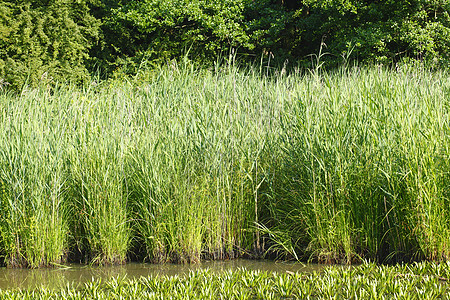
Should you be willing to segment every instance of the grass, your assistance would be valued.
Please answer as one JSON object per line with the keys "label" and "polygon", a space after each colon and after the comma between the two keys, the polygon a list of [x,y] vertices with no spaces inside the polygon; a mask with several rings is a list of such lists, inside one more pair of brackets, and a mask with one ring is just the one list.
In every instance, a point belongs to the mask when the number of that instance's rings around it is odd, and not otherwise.
{"label": "grass", "polygon": [[444,71],[431,72],[419,66],[391,70],[377,67],[357,67],[329,73],[319,71],[305,74],[299,72],[266,74],[251,68],[220,66],[213,70],[197,68],[188,63],[174,64],[144,71],[134,78],[106,81],[96,85],[81,87],[61,84],[53,89],[23,90],[20,95],[4,92],[0,94],[0,251],[7,265],[37,267],[61,262],[74,257],[92,264],[123,263],[131,257],[156,262],[196,262],[203,258],[220,259],[267,254],[306,260],[349,263],[365,259],[387,261],[418,259],[447,260],[450,255],[449,235],[450,213],[450,129],[449,122],[450,76]]}
{"label": "grass", "polygon": [[[45,107],[45,102],[50,101],[49,97],[39,91],[33,91],[26,96],[15,99],[10,97],[2,98],[2,113],[0,129],[0,158],[2,167],[0,172],[1,194],[1,223],[0,228],[2,249],[5,254],[8,265],[13,266],[25,265],[33,267],[61,261],[67,244],[68,229],[66,220],[67,208],[64,197],[65,191],[66,170],[64,166],[64,153],[66,125],[62,121],[64,117],[64,107]],[[51,113],[49,109],[59,109],[55,114]],[[39,108],[39,103],[44,104],[44,109]]]}
{"label": "grass", "polygon": [[417,263],[412,265],[378,266],[374,264],[365,264],[353,267],[329,267],[319,273],[315,272],[307,274],[297,273],[271,273],[256,271],[248,271],[244,269],[215,273],[209,270],[192,271],[186,276],[165,276],[143,277],[131,280],[119,277],[105,282],[99,280],[90,282],[78,287],[69,286],[57,289],[41,288],[30,290],[0,290],[0,298],[5,299],[181,299],[442,299],[447,297],[450,291],[450,265],[446,263],[439,264],[425,263]]}
{"label": "grass", "polygon": [[[292,176],[294,180],[288,179],[287,186],[301,195],[287,193],[291,207],[282,210],[282,214],[291,219],[290,224],[302,223],[295,218],[303,218],[310,241],[308,246],[321,261],[349,261],[354,257],[368,252],[370,257],[382,256],[393,257],[414,256],[431,259],[447,259],[449,253],[444,241],[448,235],[448,178],[449,137],[447,79],[436,74],[420,73],[416,69],[397,72],[382,70],[357,70],[344,76],[326,76],[307,84],[312,85],[311,89],[301,88],[297,90],[297,98],[302,100],[304,107],[292,112],[289,118],[298,120],[289,135],[287,162],[288,170],[279,172]],[[298,215],[288,214],[295,209],[299,211]]]}

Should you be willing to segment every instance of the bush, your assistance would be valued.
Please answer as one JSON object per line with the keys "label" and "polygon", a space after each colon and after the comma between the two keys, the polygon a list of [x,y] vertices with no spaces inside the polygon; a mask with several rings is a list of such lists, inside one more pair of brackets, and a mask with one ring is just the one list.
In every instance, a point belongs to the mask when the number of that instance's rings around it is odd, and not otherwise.
{"label": "bush", "polygon": [[96,64],[104,69],[108,75],[120,66],[122,73],[134,73],[141,67],[143,62],[162,62],[188,54],[191,59],[211,64],[219,57],[238,52],[243,57],[260,60],[261,54],[268,55],[274,61],[285,63],[286,59],[297,62],[302,62],[309,66],[310,55],[318,52],[324,41],[329,55],[324,56],[330,67],[341,64],[341,55],[348,59],[349,55],[359,61],[392,64],[400,61],[423,60],[429,65],[445,65],[449,58],[450,48],[450,0],[404,0],[400,1],[350,0],[221,0],[217,1],[197,0],[77,0],[0,0],[0,87],[8,83],[15,87],[20,87],[26,82],[31,85],[56,80],[84,81],[88,76],[87,69]]}
{"label": "bush", "polygon": [[329,66],[341,63],[341,57],[353,52],[352,56],[360,61],[390,64],[409,58],[425,60],[436,65],[448,59],[450,35],[449,1],[437,1],[425,0],[405,1],[307,0],[301,1],[283,0],[279,1],[269,0],[254,1],[250,0],[240,0],[236,1],[224,0],[212,2],[204,0],[177,0],[173,1],[151,0],[140,1],[130,0],[108,10],[104,17],[105,44],[109,50],[100,52],[110,54],[106,59],[115,66],[131,63],[131,72],[136,71],[142,61],[162,60],[180,57],[189,51],[196,59],[214,61],[221,53],[227,55],[231,48],[236,48],[240,53],[253,58],[259,58],[261,54],[272,54],[276,60],[283,62],[287,59],[297,61],[309,61],[311,54],[318,53],[323,40],[327,46]]}

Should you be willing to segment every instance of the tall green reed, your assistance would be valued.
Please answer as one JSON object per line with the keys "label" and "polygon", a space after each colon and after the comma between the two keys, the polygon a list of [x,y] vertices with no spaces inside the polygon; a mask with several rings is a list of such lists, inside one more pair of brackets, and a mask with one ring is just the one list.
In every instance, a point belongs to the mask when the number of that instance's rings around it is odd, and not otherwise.
{"label": "tall green reed", "polygon": [[179,66],[175,65],[160,71],[157,78],[143,78],[152,83],[143,85],[134,98],[141,114],[137,120],[140,128],[138,145],[132,155],[130,176],[131,192],[134,196],[134,209],[138,239],[143,240],[148,257],[154,261],[197,261],[202,257],[222,258],[233,257],[258,246],[253,223],[258,221],[257,194],[258,185],[261,180],[261,172],[258,167],[265,137],[258,132],[258,125],[249,115],[249,108],[238,93],[244,91],[236,89],[239,74],[229,72],[224,74],[204,72],[185,65]]}
{"label": "tall green reed", "polygon": [[68,248],[67,241],[67,208],[65,196],[66,187],[65,183],[67,178],[64,165],[64,149],[66,141],[67,128],[64,121],[66,117],[65,112],[66,107],[62,104],[54,104],[47,93],[37,90],[28,92],[16,99],[3,95],[1,101],[0,146],[1,218],[0,225],[1,243],[7,265],[14,267],[21,266],[37,267],[63,261]]}
{"label": "tall green reed", "polygon": [[449,255],[449,115],[449,76],[444,72],[432,72],[416,67],[393,70],[374,67],[356,67],[328,73],[320,70],[305,74],[299,72],[267,74],[251,67],[241,68],[231,64],[204,70],[185,61],[143,71],[131,79],[106,81],[96,87],[61,86],[50,92],[45,90],[23,91],[22,95],[2,94],[0,104],[0,143],[1,251],[10,265],[46,265],[63,260],[66,254],[79,253],[93,263],[122,263],[131,255],[155,262],[196,262],[203,258],[223,259],[244,255],[259,256],[266,251],[293,258],[307,258],[323,262],[351,262],[363,259],[393,260],[409,258],[447,259]]}
{"label": "tall green reed", "polygon": [[125,91],[117,91],[111,90],[108,96],[91,92],[86,92],[80,97],[75,95],[71,111],[72,133],[71,139],[67,149],[71,185],[72,206],[78,217],[73,223],[78,233],[74,238],[87,253],[92,263],[98,264],[123,263],[126,259],[131,237],[127,214],[128,196],[125,171],[126,160],[131,142],[129,121],[133,114],[127,108]]}
{"label": "tall green reed", "polygon": [[[373,259],[391,259],[418,258],[439,259],[448,257],[449,248],[444,240],[448,235],[448,191],[448,131],[448,96],[443,94],[448,85],[445,74],[435,73],[414,69],[395,71],[375,68],[367,69],[356,68],[335,74],[314,74],[301,78],[291,78],[298,82],[287,94],[296,99],[287,113],[283,159],[278,171],[281,176],[275,178],[273,198],[283,199],[271,210],[274,218],[280,221],[282,230],[287,230],[303,253],[320,261],[351,261],[366,257]],[[424,82],[435,82],[433,88]]]}

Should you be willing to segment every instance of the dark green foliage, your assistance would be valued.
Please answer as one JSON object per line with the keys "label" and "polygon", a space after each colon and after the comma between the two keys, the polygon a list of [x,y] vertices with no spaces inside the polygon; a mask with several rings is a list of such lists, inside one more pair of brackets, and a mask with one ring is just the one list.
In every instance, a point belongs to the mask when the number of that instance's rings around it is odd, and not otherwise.
{"label": "dark green foliage", "polygon": [[[340,0],[334,1],[312,0],[305,0],[303,10],[307,10],[306,16],[298,14],[291,20],[296,26],[307,29],[302,37],[303,41],[298,48],[293,45],[297,55],[307,55],[303,50],[303,46],[311,43],[317,47],[322,38],[328,46],[328,50],[335,58],[350,51],[359,60],[386,63],[392,63],[406,57],[437,63],[447,60],[450,43],[449,1],[420,0],[408,1],[368,1]],[[307,51],[312,51],[307,47]]]}
{"label": "dark green foliage", "polygon": [[43,1],[0,1],[0,79],[4,84],[8,83],[14,87],[19,87],[24,84],[35,85],[40,82],[47,83],[53,81],[64,81],[68,80],[80,82],[86,79],[88,75],[86,65],[89,61],[88,51],[98,38],[99,21],[90,15],[86,1],[51,0]]}
{"label": "dark green foliage", "polygon": [[407,58],[425,60],[435,65],[447,61],[450,43],[449,1],[420,0],[410,1],[381,1],[331,0],[278,1],[268,0],[257,1],[245,0],[233,1],[225,0],[210,2],[203,0],[187,1],[183,0],[171,1],[152,0],[140,1],[131,0],[110,9],[104,18],[105,45],[109,56],[101,58],[110,62],[124,61],[133,62],[131,70],[136,70],[142,61],[155,60],[180,57],[188,51],[198,60],[216,59],[219,54],[227,54],[233,47],[240,53],[253,58],[258,58],[262,54],[274,56],[274,60],[308,61],[311,54],[318,53],[323,41],[327,46],[327,60],[333,65],[340,64],[343,58],[353,57],[360,61],[383,63],[394,63]]}
{"label": "dark green foliage", "polygon": [[179,57],[189,52],[198,59],[216,59],[218,54],[229,51],[233,47],[241,47],[252,50],[255,46],[249,42],[249,37],[245,29],[245,19],[244,12],[250,0],[229,0],[213,1],[197,0],[193,1],[185,0],[164,1],[160,0],[146,0],[144,1],[131,1],[119,7],[112,8],[104,20],[104,25],[107,53],[112,56],[105,58],[110,62],[115,62],[118,57],[124,58],[131,57],[137,58],[133,62],[139,64],[143,58],[151,60],[168,59]]}
{"label": "dark green foliage", "polygon": [[400,1],[352,0],[221,0],[217,1],[195,0],[174,0],[170,1],[154,0],[82,0],[78,1],[58,0],[0,0],[0,87],[9,83],[16,88],[26,83],[33,85],[42,81],[63,80],[82,81],[87,78],[89,70],[100,67],[108,76],[120,67],[121,73],[134,73],[147,62],[158,63],[186,55],[198,61],[211,63],[221,56],[238,53],[240,58],[259,61],[261,56],[283,63],[287,60],[309,66],[311,57],[321,49],[328,54],[320,58],[330,66],[336,66],[349,59],[372,63],[393,64],[401,61],[422,60],[433,66],[443,65],[448,61],[450,49],[450,0],[404,0]]}

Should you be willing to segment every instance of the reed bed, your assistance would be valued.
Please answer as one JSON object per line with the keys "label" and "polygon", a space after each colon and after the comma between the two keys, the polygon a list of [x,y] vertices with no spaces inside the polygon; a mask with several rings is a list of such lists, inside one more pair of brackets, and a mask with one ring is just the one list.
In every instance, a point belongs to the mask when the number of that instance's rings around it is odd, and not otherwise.
{"label": "reed bed", "polygon": [[364,259],[387,261],[410,259],[446,260],[450,257],[450,125],[450,76],[445,72],[432,72],[420,67],[406,67],[393,70],[375,67],[343,69],[332,73],[314,71],[306,74],[279,72],[271,75],[256,69],[222,65],[212,69],[198,68],[187,62],[143,71],[133,78],[105,81],[97,85],[78,87],[65,84],[49,89],[24,89],[19,95],[5,92],[0,93],[0,253],[7,265],[37,267],[76,259],[95,264],[123,263],[131,257],[154,262],[196,262],[203,258],[218,259],[268,254],[307,260],[350,263]]}
{"label": "reed bed", "polygon": [[446,263],[440,264],[421,263],[412,265],[380,266],[369,264],[353,267],[328,267],[323,272],[303,273],[271,273],[256,271],[239,270],[216,273],[209,270],[192,271],[186,276],[165,276],[143,277],[131,280],[119,277],[105,282],[99,280],[90,282],[80,286],[70,286],[56,289],[42,288],[30,290],[0,290],[0,298],[5,299],[182,299],[446,299],[450,291],[449,275],[450,265]]}

